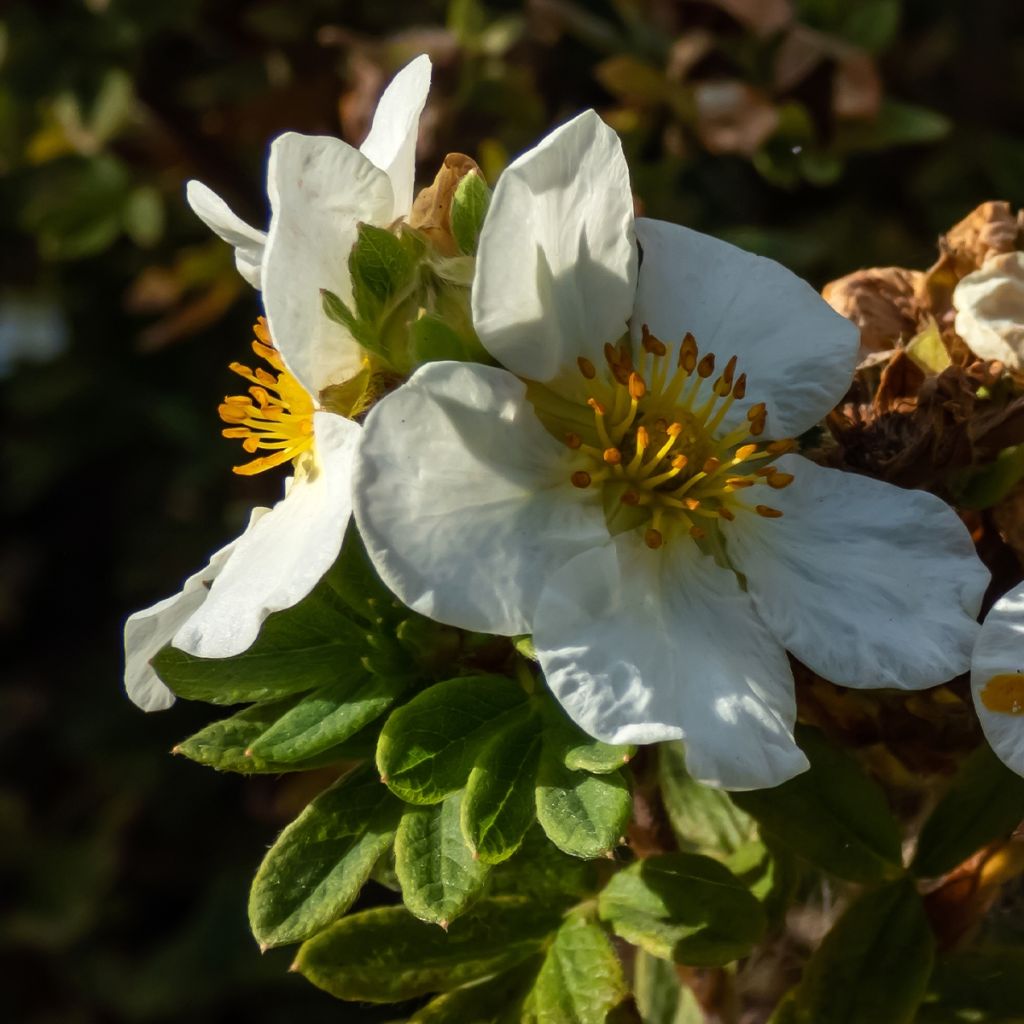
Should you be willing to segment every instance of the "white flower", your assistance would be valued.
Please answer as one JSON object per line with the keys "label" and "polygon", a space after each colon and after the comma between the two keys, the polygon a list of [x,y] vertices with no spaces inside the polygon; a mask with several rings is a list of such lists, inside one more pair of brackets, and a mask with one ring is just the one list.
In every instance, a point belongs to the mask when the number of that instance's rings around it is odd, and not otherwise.
{"label": "white flower", "polygon": [[973,653],[971,667],[971,687],[975,705],[986,738],[999,757],[1015,772],[1024,776],[1024,582],[1008,592],[995,603],[982,624]]}
{"label": "white flower", "polygon": [[590,111],[561,128],[513,164],[500,179],[482,232],[472,298],[475,325],[485,346],[506,369],[470,364],[430,363],[371,411],[359,443],[354,485],[354,515],[383,580],[412,608],[448,624],[505,635],[531,633],[548,683],[571,717],[591,735],[615,743],[685,739],[690,771],[701,780],[734,789],[776,785],[807,767],[793,739],[794,689],[786,648],[818,673],[845,686],[919,688],[947,679],[967,668],[986,574],[957,515],[938,498],[818,466],[794,454],[789,440],[822,419],[847,388],[858,347],[858,331],[783,267],[684,228],[633,217],[627,169],[615,134]]}
{"label": "white flower", "polygon": [[1024,363],[1024,252],[1016,251],[988,257],[982,268],[964,277],[954,289],[953,303],[957,311],[955,321],[956,331],[976,354],[983,359],[1000,360],[1009,368],[1020,369]]}
{"label": "white flower", "polygon": [[[262,290],[270,330],[257,324],[254,350],[272,369],[234,363],[231,368],[250,383],[248,394],[226,398],[219,412],[228,425],[224,435],[241,439],[246,452],[258,456],[235,471],[250,475],[291,461],[295,472],[286,482],[286,496],[270,510],[257,510],[243,535],[213,556],[207,568],[189,579],[179,594],[130,617],[125,626],[126,688],[131,699],[148,711],[167,707],[174,699],[149,666],[151,657],[168,641],[181,650],[203,657],[229,657],[250,647],[267,615],[293,606],[310,592],[337,557],[351,513],[350,475],[358,425],[338,413],[338,386],[364,376],[365,353],[340,325],[330,322],[322,311],[320,290],[327,287],[348,301],[353,294],[346,264],[360,221],[386,226],[407,214],[412,202],[416,133],[429,84],[430,60],[421,56],[398,74],[381,99],[369,136],[359,151],[336,139],[285,134],[273,142],[267,174],[272,221],[266,235],[244,224],[206,187],[191,181],[187,194],[194,209],[219,235],[236,246],[236,262],[244,277]],[[330,387],[329,410],[321,402]]]}

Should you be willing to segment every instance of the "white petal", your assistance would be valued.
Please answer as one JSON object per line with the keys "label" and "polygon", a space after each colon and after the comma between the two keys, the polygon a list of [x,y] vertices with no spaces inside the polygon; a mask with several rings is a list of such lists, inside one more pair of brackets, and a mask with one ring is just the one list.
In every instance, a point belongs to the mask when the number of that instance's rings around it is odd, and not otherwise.
{"label": "white petal", "polygon": [[764,519],[752,513],[740,515],[726,527],[728,555],[746,578],[758,613],[781,643],[819,675],[838,684],[859,688],[890,687],[916,689],[937,685],[966,670],[977,631],[976,617],[990,575],[976,555],[969,533],[950,506],[926,491],[907,490],[862,476],[821,467],[799,456],[784,456],[776,465],[796,478],[783,490],[758,489],[757,500],[784,512],[782,519]]}
{"label": "white petal", "polygon": [[284,498],[268,511],[250,531],[243,535],[210,590],[206,601],[174,635],[173,646],[201,657],[229,657],[243,652],[253,643],[264,620],[273,612],[292,607],[309,593],[337,558],[351,511],[351,468],[360,428],[355,423],[330,413],[320,412],[314,415],[317,473],[297,473]]}
{"label": "white petal", "polygon": [[589,110],[547,136],[539,145],[516,160],[500,177],[481,234],[472,294],[473,322],[486,349],[517,375],[541,381],[550,380],[582,355],[601,362],[604,343],[616,341],[625,331],[635,291],[637,257],[633,231],[633,206],[627,167],[617,135]]}
{"label": "white petal", "polygon": [[261,289],[261,267],[267,234],[252,227],[236,215],[221,198],[205,185],[196,180],[190,180],[186,187],[187,201],[198,217],[216,234],[235,248],[235,259],[237,268],[242,277],[256,289]]}
{"label": "white petal", "polygon": [[692,331],[701,353],[713,352],[720,366],[733,355],[738,356],[738,371],[748,375],[746,398],[736,403],[726,421],[730,426],[742,422],[747,407],[762,401],[768,408],[767,437],[797,436],[822,419],[843,396],[851,381],[859,345],[858,328],[835,312],[809,285],[776,262],[683,227],[659,221],[638,218],[636,229],[643,255],[632,327],[636,333],[646,323],[654,334],[670,345]]}
{"label": "white petal", "polygon": [[[152,658],[168,643],[179,629],[207,598],[210,586],[241,539],[237,538],[215,553],[205,567],[186,580],[180,592],[130,616],[125,623],[124,639],[125,649],[125,686],[129,698],[144,711],[164,710],[174,703],[175,697],[157,676],[150,663]],[[255,507],[252,511],[246,533],[269,510]]]}
{"label": "white petal", "polygon": [[421,55],[408,64],[396,75],[383,94],[378,104],[370,130],[359,150],[376,166],[387,173],[392,183],[394,202],[391,219],[408,217],[412,205],[415,173],[415,160],[419,121],[429,90],[432,64],[426,55]]}
{"label": "white petal", "polygon": [[525,397],[525,385],[505,370],[473,364],[438,362],[421,367],[406,384],[377,404],[366,420],[354,482],[356,520],[372,560],[383,579],[407,606],[430,617],[458,627],[504,635],[527,633],[539,590],[546,575],[583,549],[608,539],[598,494],[573,488],[569,479],[577,465],[571,452],[545,431]]}
{"label": "white petal", "polygon": [[997,675],[1021,675],[1024,682],[1024,584],[1020,584],[997,601],[981,626],[972,657],[971,672],[971,686],[976,708],[985,736],[999,757],[1015,772],[1024,776],[1024,703],[1017,712],[989,709],[981,693]]}
{"label": "white petal", "polygon": [[984,359],[997,359],[1016,369],[1021,367],[1024,354],[1024,252],[1017,251],[990,257],[981,269],[966,276],[958,283],[953,294],[953,303],[957,311],[955,322],[956,331],[977,355]]}
{"label": "white petal", "polygon": [[678,538],[657,551],[649,550],[634,530],[605,546],[582,553],[554,574],[543,589],[535,619],[534,642],[550,688],[574,721],[589,734],[611,743],[645,743],[684,738],[689,771],[702,782],[732,789],[773,787],[807,768],[807,761],[791,736],[796,714],[793,680],[785,653],[759,620],[733,574],[699,552],[689,538]]}
{"label": "white petal", "polygon": [[328,385],[343,382],[359,371],[362,352],[345,329],[327,318],[322,309],[321,289],[329,289],[351,304],[352,290],[347,261],[357,235],[357,222],[381,225],[389,224],[393,199],[389,178],[363,155],[338,139],[287,133],[273,141],[268,170],[268,193],[273,211],[263,269],[264,299],[270,332],[290,370],[314,397]]}

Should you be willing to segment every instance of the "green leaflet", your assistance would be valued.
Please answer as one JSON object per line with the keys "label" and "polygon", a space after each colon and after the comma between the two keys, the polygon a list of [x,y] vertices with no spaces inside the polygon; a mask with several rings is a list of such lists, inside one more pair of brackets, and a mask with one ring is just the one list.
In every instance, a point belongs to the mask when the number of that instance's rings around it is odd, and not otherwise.
{"label": "green leaflet", "polygon": [[937,877],[951,870],[987,843],[1007,837],[1024,818],[1024,780],[1004,765],[987,744],[983,744],[964,761],[948,789],[923,826],[911,870],[918,877]]}
{"label": "green leaflet", "polygon": [[253,934],[262,945],[274,946],[297,941],[310,936],[341,915],[351,906],[380,856],[392,842],[402,806],[378,780],[370,764],[349,773],[315,799],[280,835],[257,870],[250,893],[249,916]]}
{"label": "green leaflet", "polygon": [[633,988],[638,1009],[645,1024],[705,1024],[706,1019],[691,989],[681,983],[673,964],[639,949],[635,955]]}
{"label": "green leaflet", "polygon": [[528,698],[517,684],[502,676],[467,676],[446,681],[432,686],[392,713],[381,732],[377,750],[377,767],[390,789],[403,800],[416,804],[436,803],[465,785],[477,756],[496,731],[522,714]]}
{"label": "green leaflet", "polygon": [[364,759],[372,753],[376,735],[369,729],[349,737],[345,741],[303,756],[287,760],[270,760],[252,753],[253,745],[284,716],[290,714],[301,701],[301,696],[291,696],[280,700],[264,702],[244,709],[224,719],[213,722],[176,746],[173,752],[214,769],[249,774],[260,774],[307,770],[341,761]]}
{"label": "green leaflet", "polygon": [[322,686],[361,678],[364,672],[362,661],[371,651],[366,630],[348,617],[346,607],[329,583],[321,581],[309,595],[292,608],[272,614],[265,621],[255,642],[244,653],[228,658],[199,658],[167,645],[153,658],[153,666],[162,680],[180,697],[225,705],[266,700],[303,692]]}
{"label": "green leaflet", "polygon": [[919,897],[912,882],[904,880],[867,892],[846,911],[808,962],[795,997],[795,1011],[781,1019],[794,1024],[912,1024],[926,990],[934,955],[934,941]]}
{"label": "green leaflet", "polygon": [[608,1013],[624,999],[628,993],[621,965],[603,929],[582,915],[574,914],[567,918],[556,934],[525,1003],[521,1019],[524,1024],[604,1024]]}
{"label": "green leaflet", "polygon": [[349,265],[356,308],[360,318],[371,322],[377,320],[388,305],[410,287],[413,282],[422,246],[409,232],[400,237],[385,229],[362,223],[358,227],[358,236],[349,256]]}
{"label": "green leaflet", "polygon": [[252,754],[268,761],[289,762],[313,756],[347,740],[386,711],[409,686],[407,679],[400,677],[385,678],[365,673],[361,680],[330,684],[306,695],[251,744]]}
{"label": "green leaflet", "polygon": [[810,762],[810,770],[772,789],[731,794],[733,802],[757,821],[763,834],[825,871],[847,880],[864,883],[879,882],[898,877],[902,872],[901,833],[883,792],[849,754],[830,745],[818,731],[804,727],[797,730],[797,737]]}
{"label": "green leaflet", "polygon": [[770,925],[779,923],[794,897],[800,877],[800,869],[795,857],[790,851],[776,847],[770,848],[759,840],[753,840],[739,848],[723,862],[762,904]]}
{"label": "green leaflet", "polygon": [[527,832],[520,847],[512,857],[495,868],[489,877],[489,891],[496,895],[502,894],[528,896],[550,905],[558,904],[567,907],[580,900],[594,895],[600,887],[602,872],[606,862],[586,861],[563,853],[550,842],[541,827],[535,823]]}
{"label": "green leaflet", "polygon": [[482,176],[474,170],[463,177],[456,189],[450,209],[450,221],[452,233],[461,251],[467,255],[475,255],[479,235],[491,198],[491,192]]}
{"label": "green leaflet", "polygon": [[460,823],[462,793],[453,793],[439,804],[423,807],[406,806],[395,839],[395,865],[405,905],[419,919],[446,927],[480,895],[490,868],[473,856],[462,834]]}
{"label": "green leaflet", "polygon": [[765,928],[765,916],[759,903],[721,863],[700,855],[680,853],[647,858],[616,874],[599,896],[600,917],[609,922],[618,936],[656,956],[695,966],[718,966],[744,956],[760,938]]}
{"label": "green leaflet", "polygon": [[658,766],[661,795],[673,829],[682,850],[724,858],[757,836],[757,827],[752,818],[741,810],[725,791],[707,786],[694,780],[686,770],[684,746],[676,741],[659,744],[657,748]]}
{"label": "green leaflet", "polygon": [[560,922],[560,913],[530,900],[507,897],[482,901],[469,913],[456,920],[447,933],[440,928],[417,920],[401,907],[378,908],[346,916],[302,945],[294,967],[314,984],[340,999],[374,1002],[395,1002],[434,992],[442,992],[506,970],[538,953]]}
{"label": "green leaflet", "polygon": [[535,816],[534,788],[543,742],[540,716],[527,715],[497,732],[479,755],[469,777],[461,814],[462,831],[474,851],[485,864],[496,864],[510,857],[520,845]]}

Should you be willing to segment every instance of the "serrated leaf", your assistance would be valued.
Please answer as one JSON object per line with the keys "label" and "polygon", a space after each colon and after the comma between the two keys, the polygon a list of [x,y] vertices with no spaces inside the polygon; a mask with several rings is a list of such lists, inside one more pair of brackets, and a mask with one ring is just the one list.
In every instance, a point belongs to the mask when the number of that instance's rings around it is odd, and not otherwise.
{"label": "serrated leaf", "polygon": [[364,673],[362,661],[370,651],[366,629],[348,618],[345,606],[329,584],[322,581],[307,597],[289,609],[271,614],[264,623],[255,642],[244,653],[228,658],[199,658],[167,645],[153,658],[153,666],[166,685],[180,697],[222,705],[260,701],[308,691],[328,684],[359,679]]}
{"label": "serrated leaf", "polygon": [[528,697],[517,684],[504,676],[467,676],[446,681],[432,686],[392,713],[382,730],[377,750],[377,767],[392,791],[405,801],[415,804],[434,804],[465,785],[478,754],[497,729],[524,711]]}
{"label": "serrated leaf", "polygon": [[360,319],[371,322],[376,322],[389,303],[406,290],[412,282],[416,266],[416,256],[411,245],[388,230],[364,223],[358,225],[358,237],[351,251],[348,262],[357,312]]}
{"label": "serrated leaf", "polygon": [[510,970],[496,976],[472,983],[436,997],[411,1017],[408,1024],[521,1024],[522,1003],[540,967],[540,960],[531,958]]}
{"label": "serrated leaf", "polygon": [[729,856],[757,835],[757,827],[752,818],[738,807],[723,790],[703,785],[692,778],[686,768],[684,746],[679,741],[660,744],[657,750],[659,778],[664,806],[681,849],[692,852],[699,852],[721,858]]}
{"label": "serrated leaf", "polygon": [[490,868],[474,857],[462,834],[460,823],[462,793],[450,794],[442,803],[424,807],[407,807],[402,815],[395,841],[396,872],[400,881],[405,905],[419,919],[447,927],[481,894]]}
{"label": "serrated leaf", "polygon": [[720,862],[696,854],[676,853],[647,858],[616,874],[598,897],[600,917],[609,922],[618,936],[656,956],[693,966],[719,966],[746,955],[760,938],[765,928],[765,916],[758,902]]}
{"label": "serrated leaf", "polygon": [[539,952],[550,934],[559,926],[561,913],[529,900],[507,897],[483,901],[453,924],[448,932],[414,918],[402,907],[377,908],[345,917],[302,945],[294,967],[315,985],[341,999],[374,1002],[395,1002],[434,992],[445,992],[480,978],[508,970]]}
{"label": "serrated leaf", "polygon": [[705,1024],[706,1019],[691,989],[682,983],[672,962],[651,955],[641,949],[636,951],[634,963],[634,991],[638,1009],[645,1024]]}
{"label": "serrated leaf", "polygon": [[471,171],[460,180],[453,198],[450,213],[450,220],[452,233],[460,250],[467,255],[475,255],[479,236],[491,200],[491,192],[482,176],[477,171]]}
{"label": "serrated leaf", "polygon": [[1006,838],[1024,819],[1024,780],[1004,765],[987,744],[983,744],[964,761],[948,789],[923,826],[911,870],[918,877],[938,877],[953,869],[973,853],[994,840]]}
{"label": "serrated leaf", "polygon": [[537,819],[552,843],[564,852],[573,856],[588,859],[606,855],[619,842],[628,821],[631,808],[631,797],[629,788],[621,772],[599,776],[569,770],[563,762],[561,750],[546,747],[537,779],[536,794]]}
{"label": "serrated leaf", "polygon": [[391,845],[401,812],[401,805],[378,779],[370,764],[350,772],[315,799],[280,835],[257,870],[250,893],[249,915],[252,932],[261,944],[274,946],[306,939],[340,916],[351,906],[383,852]]}
{"label": "serrated leaf", "polygon": [[472,848],[484,863],[495,864],[505,860],[515,852],[535,818],[535,802],[534,793],[543,739],[540,719],[529,714],[498,730],[479,754],[467,782],[461,817],[462,831]]}
{"label": "serrated leaf", "polygon": [[604,1024],[607,1014],[625,998],[628,992],[620,963],[603,929],[577,913],[571,916],[562,924],[549,947],[533,987],[525,1002],[521,1019],[524,1024]]}
{"label": "serrated leaf", "polygon": [[924,995],[932,967],[935,943],[919,896],[909,879],[867,892],[844,913],[806,965],[797,993],[793,1024],[911,1024]]}
{"label": "serrated leaf", "polygon": [[252,755],[273,762],[287,763],[312,757],[349,739],[388,710],[409,686],[408,680],[401,677],[384,678],[365,672],[362,679],[354,682],[347,680],[320,688],[304,696],[251,744]]}
{"label": "serrated leaf", "polygon": [[263,702],[208,725],[176,746],[173,751],[203,765],[219,770],[247,774],[273,774],[308,770],[341,761],[361,759],[372,753],[376,735],[363,732],[343,742],[308,757],[287,762],[272,761],[250,754],[253,744],[284,715],[294,708],[300,697],[294,696],[277,701]]}
{"label": "serrated leaf", "polygon": [[757,821],[763,834],[823,870],[844,879],[864,883],[878,882],[898,877],[902,872],[902,844],[899,826],[880,787],[868,777],[850,755],[832,745],[815,729],[799,728],[796,737],[810,760],[809,770],[772,789],[730,794],[733,802]]}

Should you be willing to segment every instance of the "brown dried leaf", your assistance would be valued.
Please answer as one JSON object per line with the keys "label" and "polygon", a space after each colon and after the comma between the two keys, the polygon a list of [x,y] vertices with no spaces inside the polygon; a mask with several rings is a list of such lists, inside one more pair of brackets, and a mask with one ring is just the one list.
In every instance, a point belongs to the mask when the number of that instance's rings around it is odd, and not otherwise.
{"label": "brown dried leaf", "polygon": [[840,60],[833,84],[833,111],[838,118],[872,120],[878,115],[883,97],[883,85],[874,61],[867,52],[855,51]]}
{"label": "brown dried leaf", "polygon": [[713,154],[737,153],[748,156],[753,155],[777,128],[779,120],[778,111],[767,97],[744,82],[737,80],[718,80],[699,83],[694,86],[697,118],[696,130],[704,146]]}
{"label": "brown dried leaf", "polygon": [[756,35],[764,37],[780,30],[792,21],[794,14],[792,0],[709,0],[712,4],[724,10],[738,22],[753,31]]}
{"label": "brown dried leaf", "polygon": [[918,407],[917,396],[926,376],[924,370],[908,356],[905,350],[899,349],[882,371],[880,383],[873,402],[875,411],[880,414],[889,412],[906,413],[912,412]]}
{"label": "brown dried leaf", "polygon": [[415,199],[409,217],[409,225],[427,236],[431,243],[443,256],[456,256],[459,250],[451,230],[450,215],[452,200],[459,183],[470,172],[482,173],[472,157],[459,153],[450,153],[445,158],[431,186],[422,189]]}
{"label": "brown dried leaf", "polygon": [[981,204],[951,229],[940,242],[942,249],[951,255],[958,278],[979,268],[990,256],[1011,252],[1019,247],[1021,242],[1021,225],[1013,214],[1009,203],[1000,201],[990,201]]}
{"label": "brown dried leaf", "polygon": [[921,312],[916,293],[922,274],[896,267],[885,267],[857,271],[830,283],[823,290],[823,296],[835,310],[855,323],[861,332],[860,360],[864,359],[872,353],[888,351],[916,333]]}

